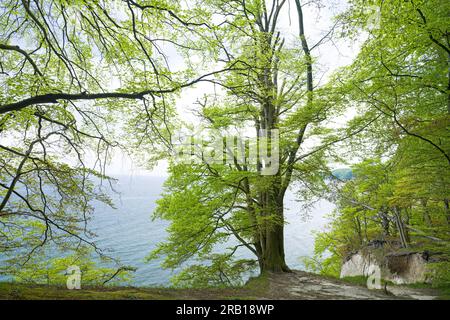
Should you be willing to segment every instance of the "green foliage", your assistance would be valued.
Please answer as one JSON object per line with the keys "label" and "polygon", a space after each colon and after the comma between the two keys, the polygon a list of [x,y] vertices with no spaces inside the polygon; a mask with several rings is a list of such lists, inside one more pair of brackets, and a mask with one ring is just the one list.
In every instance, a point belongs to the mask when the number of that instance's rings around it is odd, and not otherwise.
{"label": "green foliage", "polygon": [[[113,153],[120,148],[122,152],[133,152],[138,157],[168,142],[174,124],[167,120],[174,116],[175,102],[180,86],[197,75],[189,65],[172,72],[160,47],[164,43],[169,43],[186,54],[201,50],[210,51],[207,47],[200,47],[195,38],[210,17],[209,13],[202,9],[184,10],[178,1],[152,1],[144,6],[138,1],[9,1],[2,1],[0,13],[0,129],[0,249],[3,269],[9,270],[18,265],[25,270],[21,277],[32,278],[33,264],[46,270],[51,267],[58,271],[70,256],[77,260],[82,246],[88,245],[101,255],[101,248],[95,247],[88,226],[94,203],[99,201],[113,207],[106,191],[114,181],[104,173]],[[65,258],[39,261],[35,260],[37,254],[48,254],[47,247],[61,253]],[[91,262],[85,260],[87,270],[93,270]],[[156,151],[151,163],[161,158]],[[41,283],[43,275],[37,271],[36,276]],[[189,23],[196,25],[195,30],[188,28]]]}
{"label": "green foliage", "polygon": [[255,269],[255,261],[246,259],[236,260],[230,260],[229,254],[212,254],[209,258],[209,260],[201,259],[202,265],[194,265],[184,268],[182,271],[172,278],[172,283],[175,287],[194,288],[223,287],[235,287],[244,285],[242,275]]}
{"label": "green foliage", "polygon": [[[335,143],[336,138],[324,121],[337,110],[319,99],[313,101],[310,94],[306,94],[307,62],[315,61],[303,51],[299,38],[292,44],[287,44],[288,35],[282,32],[278,34],[279,23],[278,14],[274,14],[263,23],[265,1],[249,1],[244,4],[220,0],[206,2],[205,7],[214,12],[217,20],[225,19],[227,23],[216,25],[212,33],[206,31],[200,40],[217,46],[213,56],[203,56],[206,61],[214,59],[216,54],[228,69],[222,73],[215,75],[213,82],[220,85],[224,91],[205,95],[197,103],[195,114],[205,131],[210,129],[226,152],[228,161],[207,162],[202,152],[205,142],[197,143],[192,157],[196,160],[193,164],[178,163],[171,158],[168,181],[154,217],[171,221],[167,242],[162,242],[148,258],[165,257],[163,267],[174,269],[186,268],[174,281],[181,286],[233,285],[240,282],[238,275],[252,269],[286,270],[281,234],[284,223],[283,200],[287,189],[294,185],[299,188],[298,198],[309,203],[326,190],[325,178],[330,177],[326,159],[331,153],[326,146]],[[220,135],[229,136],[250,137],[250,142],[242,144],[242,154],[250,155],[250,145],[266,141],[272,149],[275,141],[270,135],[263,137],[260,132],[264,130],[279,130],[279,157],[275,160],[278,165],[273,175],[261,175],[264,165],[258,156],[241,162],[236,148],[223,141]],[[255,257],[253,262],[234,259],[236,250],[249,250]],[[287,4],[283,2],[276,5],[275,10],[287,13]],[[303,147],[303,142],[320,141],[313,148]],[[190,125],[180,121],[179,125],[182,130]],[[225,253],[219,255],[215,252],[216,247]]]}
{"label": "green foliage", "polygon": [[436,262],[429,265],[429,271],[430,275],[433,279],[433,286],[436,287],[445,287],[449,288],[450,286],[450,262],[448,261],[443,261],[441,262]]}
{"label": "green foliage", "polygon": [[[286,1],[274,3],[272,9],[265,0],[239,2],[220,0],[201,1],[189,8],[175,0],[139,1],[18,1],[4,0],[0,11],[0,202],[0,249],[8,263],[1,272],[22,266],[15,276],[30,281],[60,283],[65,264],[75,262],[82,266],[89,284],[103,279],[110,270],[96,268],[83,246],[96,247],[86,226],[96,200],[113,206],[100,181],[113,182],[104,172],[115,147],[131,154],[142,164],[152,168],[158,160],[170,158],[170,176],[154,217],[171,221],[168,240],[158,246],[148,259],[165,256],[164,268],[188,267],[174,279],[176,286],[218,286],[239,284],[241,274],[255,268],[286,271],[282,241],[284,196],[290,185],[298,188],[297,199],[307,204],[326,194],[338,204],[327,230],[317,234],[314,257],[304,262],[308,268],[337,277],[343,257],[374,239],[400,242],[400,246],[449,253],[450,197],[450,132],[448,15],[450,4],[447,0],[350,0],[348,10],[338,17],[341,37],[364,40],[356,60],[332,76],[327,84],[320,87],[313,77],[317,60],[301,27],[299,37],[289,42],[278,22],[280,11],[288,11]],[[176,106],[182,89],[202,81],[216,85],[214,94],[205,94],[195,110],[196,125],[230,134],[240,130],[256,132],[255,142],[267,141],[272,152],[276,140],[271,135],[261,136],[261,129],[280,131],[278,168],[272,176],[260,175],[268,163],[258,158],[240,163],[236,148],[224,145],[222,137],[215,137],[232,160],[209,164],[200,150],[192,151],[198,161],[193,164],[177,163],[173,158],[173,131],[195,126],[177,117]],[[336,128],[333,120],[351,108],[358,112],[344,127]],[[436,281],[447,283],[446,261],[433,265]],[[254,262],[233,258],[238,249],[250,250],[255,256]],[[48,247],[65,253],[62,257],[44,260]],[[351,169],[330,171],[329,163],[351,164]],[[186,60],[180,67],[170,59],[172,52]],[[300,24],[307,3],[298,7]],[[226,247],[222,255],[215,252],[219,246]],[[250,153],[249,143],[241,151]],[[379,14],[367,9],[379,7]],[[223,68],[214,72],[212,66]]]}
{"label": "green foliage", "polygon": [[[69,275],[67,270],[71,266],[77,266],[81,272],[81,286],[103,286],[105,281],[109,285],[121,283],[125,283],[129,280],[131,275],[129,271],[118,272],[113,278],[117,270],[111,267],[99,267],[93,258],[92,250],[89,246],[79,247],[74,253],[69,252],[58,252],[54,250],[48,250],[42,249],[38,250],[37,255],[32,256],[26,264],[8,270],[8,274],[13,276],[15,281],[33,284],[40,284],[65,286]],[[104,265],[113,264],[110,258],[103,257],[100,262]]]}
{"label": "green foliage", "polygon": [[[340,101],[356,107],[359,115],[347,124],[350,129],[367,120],[369,124],[364,131],[348,140],[348,158],[357,163],[352,166],[353,179],[335,185],[337,209],[327,230],[317,235],[316,242],[315,262],[310,264],[310,268],[322,270],[326,274],[338,275],[339,266],[347,255],[375,239],[385,240],[397,247],[407,247],[411,250],[428,251],[432,253],[445,253],[440,255],[441,262],[429,264],[434,271],[434,283],[445,283],[449,273],[448,265],[450,214],[448,203],[450,186],[450,149],[449,122],[448,61],[449,47],[445,37],[450,22],[445,16],[449,9],[448,1],[356,1],[350,1],[350,9],[340,17],[344,22],[343,36],[355,36],[363,28],[366,32],[366,39],[356,60],[350,65],[333,76],[338,80],[332,91],[342,96]],[[381,7],[378,26],[370,26],[374,12],[366,9],[374,5]],[[334,267],[329,269],[330,262]],[[323,269],[318,268],[324,263]]]}

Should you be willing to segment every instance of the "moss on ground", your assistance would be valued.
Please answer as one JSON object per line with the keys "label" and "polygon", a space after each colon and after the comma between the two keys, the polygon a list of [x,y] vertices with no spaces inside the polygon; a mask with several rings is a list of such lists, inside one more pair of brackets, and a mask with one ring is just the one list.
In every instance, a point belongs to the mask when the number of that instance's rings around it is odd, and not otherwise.
{"label": "moss on ground", "polygon": [[340,278],[340,280],[345,282],[348,283],[361,286],[366,286],[367,282],[367,277],[365,276],[351,276],[353,277],[348,277]]}

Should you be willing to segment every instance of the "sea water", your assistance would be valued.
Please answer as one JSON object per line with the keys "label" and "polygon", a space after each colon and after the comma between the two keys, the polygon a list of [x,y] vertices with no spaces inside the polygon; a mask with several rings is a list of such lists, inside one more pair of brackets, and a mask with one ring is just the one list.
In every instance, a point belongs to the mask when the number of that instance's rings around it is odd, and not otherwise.
{"label": "sea water", "polygon": [[[157,244],[165,240],[167,235],[166,229],[169,225],[168,221],[152,219],[152,213],[156,207],[156,200],[160,198],[165,178],[146,175],[135,176],[117,176],[117,181],[114,185],[115,192],[109,192],[115,204],[115,209],[99,202],[94,204],[94,212],[88,226],[97,235],[93,239],[98,247],[104,250],[107,255],[119,260],[122,265],[130,266],[136,268],[131,280],[126,284],[136,286],[164,286],[170,284],[170,277],[179,270],[173,271],[161,268],[162,259],[149,261],[145,259],[152,250],[156,248]],[[326,215],[332,211],[334,207],[331,203],[324,200],[318,201],[306,216],[302,205],[296,201],[293,192],[287,192],[285,199],[285,215],[287,223],[285,227],[285,242],[286,262],[291,269],[303,269],[302,257],[309,257],[313,256],[314,242],[313,231],[323,230],[327,222]],[[238,258],[255,258],[249,250],[242,247],[235,253]],[[217,252],[231,245],[226,244],[221,247],[216,248]],[[0,280],[6,280],[5,276],[0,276]]]}
{"label": "sea water", "polygon": [[[115,188],[120,193],[113,196],[117,208],[113,209],[103,204],[97,205],[90,226],[97,235],[96,243],[99,247],[113,249],[109,254],[115,258],[119,258],[122,264],[136,267],[131,284],[137,286],[167,285],[172,274],[170,270],[161,269],[161,260],[145,262],[145,257],[156,247],[158,243],[164,241],[167,234],[165,230],[169,225],[169,221],[151,219],[152,213],[156,206],[155,202],[161,195],[164,178],[149,176],[118,177],[118,183]],[[326,215],[335,208],[330,202],[323,200],[317,202],[306,215],[300,203],[296,201],[292,192],[287,192],[285,200],[285,214],[287,222],[285,229],[285,242],[286,262],[291,269],[303,269],[302,257],[312,257],[314,248],[314,238],[313,231],[319,231],[323,230],[327,221]],[[242,247],[236,252],[238,258],[255,258],[250,251]]]}

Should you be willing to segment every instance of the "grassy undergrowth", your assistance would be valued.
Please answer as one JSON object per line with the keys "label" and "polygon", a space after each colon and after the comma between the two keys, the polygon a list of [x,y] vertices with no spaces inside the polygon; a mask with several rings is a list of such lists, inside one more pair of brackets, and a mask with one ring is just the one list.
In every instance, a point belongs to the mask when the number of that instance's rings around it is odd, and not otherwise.
{"label": "grassy undergrowth", "polygon": [[132,300],[136,299],[149,300],[199,299],[256,299],[264,296],[268,289],[268,279],[264,276],[251,279],[244,287],[225,288],[179,289],[173,288],[141,287],[84,287],[80,290],[69,290],[64,286],[27,284],[14,282],[0,282],[0,299],[5,300],[15,299],[26,300],[40,299],[53,300],[65,299],[66,300],[113,300],[117,299],[124,300]]}

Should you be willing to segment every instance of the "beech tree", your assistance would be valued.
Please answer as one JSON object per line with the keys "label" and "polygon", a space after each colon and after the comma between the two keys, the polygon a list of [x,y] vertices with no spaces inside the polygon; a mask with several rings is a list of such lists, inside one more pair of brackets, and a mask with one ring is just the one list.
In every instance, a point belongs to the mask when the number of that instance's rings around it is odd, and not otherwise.
{"label": "beech tree", "polygon": [[[155,217],[171,221],[168,241],[161,243],[149,258],[166,257],[164,267],[176,268],[193,259],[201,261],[199,265],[189,262],[187,268],[175,278],[175,284],[184,285],[235,284],[243,272],[257,268],[262,272],[288,272],[290,267],[286,266],[284,244],[284,198],[289,187],[293,185],[299,188],[298,199],[311,200],[326,188],[324,178],[329,174],[325,158],[331,154],[330,146],[347,138],[352,132],[329,130],[326,119],[339,111],[329,102],[325,89],[315,96],[318,89],[314,81],[314,57],[312,51],[316,44],[311,45],[304,23],[305,4],[295,0],[295,15],[298,27],[294,43],[280,29],[280,18],[289,14],[287,1],[216,1],[208,1],[208,10],[223,23],[214,27],[210,39],[216,43],[216,59],[227,66],[234,65],[235,69],[219,75],[213,80],[217,93],[199,97],[195,111],[204,128],[224,133],[224,138],[217,134],[218,150],[231,157],[231,163],[222,158],[217,162],[208,162],[204,156],[205,150],[200,143],[190,151],[198,161],[193,164],[171,161],[170,172],[162,199],[158,203]],[[241,161],[241,154],[249,154],[251,147],[244,143],[226,141],[225,136],[241,129],[253,130],[255,145],[267,140],[269,154],[279,152],[273,172],[269,176],[262,173],[271,166],[259,156],[254,163],[248,159]],[[233,256],[242,248],[254,255],[254,259],[238,259]],[[272,134],[273,130],[279,130],[279,141]],[[215,252],[218,245],[223,249],[222,253]],[[275,146],[279,142],[279,151]]]}
{"label": "beech tree", "polygon": [[[399,241],[401,249],[420,247],[448,252],[450,146],[449,1],[440,1],[348,0],[349,8],[336,18],[335,25],[314,42],[304,23],[312,5],[321,8],[322,1],[208,0],[201,1],[145,0],[98,1],[94,0],[3,0],[0,7],[0,257],[9,259],[1,271],[42,282],[46,272],[34,272],[37,266],[51,265],[59,271],[68,260],[76,259],[89,269],[91,249],[104,257],[87,225],[95,200],[114,206],[107,192],[113,181],[105,172],[113,150],[121,149],[152,167],[160,158],[169,161],[169,175],[154,217],[170,220],[169,236],[148,258],[165,257],[164,268],[186,268],[173,279],[180,285],[234,285],[245,271],[288,272],[284,247],[285,195],[294,186],[297,199],[307,205],[324,195],[338,204],[329,230],[318,235],[315,260],[310,264],[324,273],[338,275],[342,256],[376,238]],[[352,64],[338,71],[321,83],[318,47],[332,37],[337,26],[343,38],[363,40],[360,53]],[[191,106],[195,119],[189,124],[186,108],[178,112],[187,91],[201,83],[206,93]],[[202,129],[207,138],[199,142],[187,134],[187,153],[180,158],[177,133],[191,128]],[[330,166],[344,162],[353,168],[353,180],[332,183]],[[89,273],[93,283],[110,281],[127,267],[103,271]],[[344,126],[337,126],[335,121],[348,111],[357,112]],[[64,252],[61,257],[46,262],[47,252],[57,250]],[[293,19],[294,33],[289,31],[282,19]],[[252,259],[239,258],[242,249],[252,254]],[[448,264],[441,264],[443,278],[448,277]]]}

